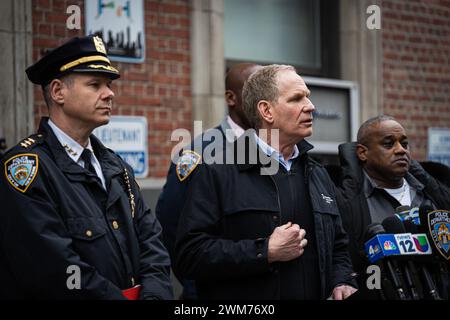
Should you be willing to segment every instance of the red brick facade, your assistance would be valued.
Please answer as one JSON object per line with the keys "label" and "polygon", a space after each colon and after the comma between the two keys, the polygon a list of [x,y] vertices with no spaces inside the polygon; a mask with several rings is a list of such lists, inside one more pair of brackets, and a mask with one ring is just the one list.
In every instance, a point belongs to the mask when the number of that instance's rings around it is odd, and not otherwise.
{"label": "red brick facade", "polygon": [[[414,158],[424,160],[427,155],[427,128],[432,127],[450,127],[450,0],[381,0],[382,26],[383,78],[383,99],[384,113],[394,116],[404,124],[409,134]],[[148,121],[149,165],[149,176],[156,178],[165,177],[170,159],[170,151],[176,143],[170,141],[171,131],[177,128],[192,128],[192,112],[190,52],[190,9],[188,0],[144,0],[145,16],[146,55],[145,62],[141,64],[115,63],[121,71],[122,78],[115,82],[113,87],[116,94],[114,114],[146,116]],[[71,37],[84,34],[84,1],[50,0],[33,0],[33,61],[38,60],[44,49],[55,47]],[[82,13],[81,30],[67,30],[66,25],[67,17],[66,8],[74,4],[79,4]],[[35,113],[36,121],[47,112],[40,89],[35,87]]]}
{"label": "red brick facade", "polygon": [[384,103],[384,113],[394,116],[404,124],[408,132],[414,157],[420,160],[426,159],[427,153],[427,131],[429,127],[450,127],[450,1],[446,0],[383,0],[381,8],[382,14],[383,79]]}
{"label": "red brick facade", "polygon": [[[119,69],[121,73],[121,78],[113,83],[113,89],[115,93],[115,109],[114,114],[127,115],[146,116],[148,122],[149,166],[149,177],[166,177],[171,149],[176,143],[170,141],[171,131],[177,128],[192,128],[192,108],[190,78],[190,45],[189,41],[190,17],[189,1],[183,0],[174,0],[156,1],[144,0],[145,20],[146,54],[144,63],[138,64],[121,63],[113,62]],[[84,34],[84,1],[50,0],[33,0],[33,62],[41,56],[43,50],[56,47],[72,37]],[[67,7],[75,4],[81,7],[81,30],[67,30],[66,21],[69,16],[66,12]],[[35,118],[37,123],[40,117],[48,113],[39,87],[35,86]]]}

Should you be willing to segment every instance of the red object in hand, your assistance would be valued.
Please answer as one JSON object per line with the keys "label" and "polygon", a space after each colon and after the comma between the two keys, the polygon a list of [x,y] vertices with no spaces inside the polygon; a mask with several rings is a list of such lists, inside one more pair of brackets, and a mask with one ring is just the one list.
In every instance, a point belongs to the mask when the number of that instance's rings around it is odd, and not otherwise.
{"label": "red object in hand", "polygon": [[127,299],[132,300],[138,300],[141,288],[141,285],[137,285],[133,287],[128,289],[122,290],[122,293]]}

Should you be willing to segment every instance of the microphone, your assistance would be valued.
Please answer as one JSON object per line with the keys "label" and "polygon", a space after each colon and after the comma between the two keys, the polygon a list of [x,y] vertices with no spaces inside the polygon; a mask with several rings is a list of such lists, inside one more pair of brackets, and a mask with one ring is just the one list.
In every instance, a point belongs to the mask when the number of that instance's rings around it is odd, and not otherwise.
{"label": "microphone", "polygon": [[[411,259],[407,259],[405,264],[403,262],[403,272],[405,280],[411,296],[413,300],[420,300],[421,298],[417,288],[419,287],[415,282],[415,277],[412,275],[417,273],[414,263]],[[402,222],[396,216],[392,216],[383,220],[382,224],[386,232],[396,234],[403,234],[407,232]],[[399,241],[399,245],[404,245],[407,250],[406,246],[414,246],[411,240],[406,238],[403,243]],[[412,223],[408,219],[407,222]]]}
{"label": "microphone", "polygon": [[396,213],[399,212],[409,211],[411,208],[411,207],[407,205],[403,205],[401,206],[400,206],[395,209]]}
{"label": "microphone", "polygon": [[399,220],[404,221],[411,221],[417,225],[421,224],[420,223],[419,218],[419,209],[418,207],[414,207],[412,208],[408,206],[398,206],[395,211],[395,215]]}
{"label": "microphone", "polygon": [[418,228],[420,232],[427,233],[429,236],[428,223],[428,213],[434,210],[432,206],[426,203],[419,207],[419,225],[418,223],[419,228]]}
{"label": "microphone", "polygon": [[401,279],[398,275],[395,267],[390,258],[384,256],[384,246],[391,247],[393,246],[391,245],[395,240],[392,235],[387,235],[382,225],[378,223],[374,223],[369,225],[366,231],[366,239],[368,239],[365,244],[366,252],[370,262],[373,263],[382,258],[382,256],[386,258],[379,262],[384,263],[386,267],[384,268],[387,272],[398,297],[401,300],[408,300],[404,292]]}
{"label": "microphone", "polygon": [[410,220],[405,220],[407,221],[403,221],[403,224],[406,231],[412,233],[419,233],[418,225],[417,225]]}

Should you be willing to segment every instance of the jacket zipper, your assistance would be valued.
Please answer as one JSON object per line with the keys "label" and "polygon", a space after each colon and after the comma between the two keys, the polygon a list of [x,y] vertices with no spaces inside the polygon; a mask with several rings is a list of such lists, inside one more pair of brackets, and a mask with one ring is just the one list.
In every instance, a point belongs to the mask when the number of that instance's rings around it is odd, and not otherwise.
{"label": "jacket zipper", "polygon": [[281,224],[281,206],[279,194],[279,190],[272,175],[270,175],[270,177],[275,187],[277,195],[278,206],[279,212],[278,210],[279,214],[278,225],[279,227]]}
{"label": "jacket zipper", "polygon": [[[314,226],[314,230],[316,237],[316,246],[318,261],[319,269],[320,293],[322,297],[326,297],[326,293],[325,291],[326,289],[324,284],[326,280],[322,278],[324,277],[321,267],[322,267],[321,258],[321,254],[319,241],[315,218],[316,214],[311,200],[311,208],[313,215]],[[305,161],[305,178],[306,186],[309,193],[310,191],[309,187],[310,181],[311,173],[313,169],[313,165],[310,165],[309,161]],[[310,193],[310,197],[312,201],[312,196]]]}
{"label": "jacket zipper", "polygon": [[[270,177],[272,181],[275,186],[276,191],[277,195],[279,214],[278,222],[278,226],[280,226],[281,222],[281,205],[280,201],[279,192],[278,188],[272,175],[270,175]],[[278,284],[278,289],[279,297],[281,297],[281,290],[280,279],[280,275],[278,278],[279,281],[277,282]]]}

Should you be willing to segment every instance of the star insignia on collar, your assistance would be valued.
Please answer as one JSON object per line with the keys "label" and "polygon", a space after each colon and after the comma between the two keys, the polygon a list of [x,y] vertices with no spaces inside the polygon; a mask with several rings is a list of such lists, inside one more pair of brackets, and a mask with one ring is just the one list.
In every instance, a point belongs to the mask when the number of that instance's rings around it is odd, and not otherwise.
{"label": "star insignia on collar", "polygon": [[67,152],[73,156],[77,156],[79,154],[76,152],[70,147],[66,144],[63,145],[63,146],[67,151]]}

